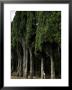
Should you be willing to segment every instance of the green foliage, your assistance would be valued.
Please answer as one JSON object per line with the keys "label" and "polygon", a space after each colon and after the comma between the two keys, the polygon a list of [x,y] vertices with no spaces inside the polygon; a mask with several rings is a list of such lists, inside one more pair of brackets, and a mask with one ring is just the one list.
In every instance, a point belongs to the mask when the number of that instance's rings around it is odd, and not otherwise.
{"label": "green foliage", "polygon": [[29,45],[31,48],[33,41],[34,43],[34,38],[36,37],[34,37],[36,32],[36,28],[35,30],[36,25],[35,22],[36,24],[35,19],[36,21],[35,16],[35,12],[31,11],[27,12],[27,18],[26,31],[26,44],[29,48]]}
{"label": "green foliage", "polygon": [[43,43],[47,42],[52,44],[54,42],[58,44],[59,46],[61,42],[61,12],[59,11],[36,11],[38,12],[32,11],[17,11],[13,21],[12,24],[12,28],[11,26],[12,30],[11,29],[12,35],[11,33],[12,37],[12,45],[14,48],[17,44],[18,40],[18,38],[23,38],[26,43],[27,48],[28,47],[33,47],[31,46],[35,47],[35,51],[42,51],[42,49],[44,48],[43,44],[44,45]]}
{"label": "green foliage", "polygon": [[12,28],[11,33],[12,33],[11,36],[12,40],[11,38],[12,42],[12,47],[14,47],[15,48],[18,44],[18,38],[20,33],[19,32],[20,23],[21,19],[20,14],[21,16],[21,12],[19,11],[18,13],[17,11],[13,21],[11,25],[11,30]]}
{"label": "green foliage", "polygon": [[27,19],[27,12],[25,11],[23,12],[21,12],[21,17],[20,15],[21,18],[19,30],[20,37],[21,37],[25,40],[26,33],[26,29]]}
{"label": "green foliage", "polygon": [[61,12],[56,11],[54,12],[50,12],[50,14],[48,18],[49,28],[49,32],[51,36],[51,39],[54,40],[52,41],[57,43],[60,44],[61,40]]}
{"label": "green foliage", "polygon": [[42,48],[44,48],[43,44],[44,42],[48,42],[52,44],[54,42],[58,44],[62,43],[61,42],[61,12],[56,11],[58,12],[55,11],[51,12],[53,11],[49,12],[44,11],[46,12],[40,11],[42,12],[37,12],[37,16],[38,20],[37,21],[38,24],[36,33],[36,37],[35,50],[37,51],[38,50],[42,51]]}

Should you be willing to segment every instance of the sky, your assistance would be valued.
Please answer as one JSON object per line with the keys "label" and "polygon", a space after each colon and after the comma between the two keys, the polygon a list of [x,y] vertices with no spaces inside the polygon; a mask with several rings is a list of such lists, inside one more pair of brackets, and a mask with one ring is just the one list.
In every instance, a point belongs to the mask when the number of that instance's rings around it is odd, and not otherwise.
{"label": "sky", "polygon": [[12,22],[15,15],[15,12],[17,11],[11,11],[10,14],[11,18],[10,16],[11,20],[11,22]]}

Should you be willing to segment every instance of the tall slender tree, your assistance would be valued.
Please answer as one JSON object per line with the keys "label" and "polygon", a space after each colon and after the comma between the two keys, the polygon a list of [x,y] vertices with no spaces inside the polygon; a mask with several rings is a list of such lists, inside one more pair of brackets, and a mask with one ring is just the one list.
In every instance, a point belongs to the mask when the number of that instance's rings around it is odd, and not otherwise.
{"label": "tall slender tree", "polygon": [[[48,56],[50,57],[51,65],[51,77],[52,79],[55,78],[55,71],[57,71],[56,67],[58,67],[58,62],[60,59],[60,57],[58,61],[58,56],[59,58],[61,51],[60,53],[61,45],[61,12],[59,11],[17,11],[14,18],[12,23],[11,24],[11,47],[16,49],[18,57],[18,75],[21,76],[20,73],[22,73],[24,78],[28,78],[28,64],[30,64],[30,78],[33,78],[34,69],[33,65],[35,65],[34,60],[37,58],[39,58],[41,62],[40,66],[41,68],[40,70],[41,74],[41,78],[44,78],[45,73],[44,68],[45,68],[45,64],[44,63],[46,58],[44,57]],[[39,60],[35,60],[38,62],[39,64]],[[29,61],[30,58],[30,63],[28,63]],[[58,53],[58,54],[56,53],[57,51]],[[37,53],[38,55],[38,56],[36,55]],[[58,55],[59,53],[59,57]],[[57,55],[57,59],[56,57]],[[48,61],[47,59],[46,61]],[[39,56],[41,57],[38,57]]]}

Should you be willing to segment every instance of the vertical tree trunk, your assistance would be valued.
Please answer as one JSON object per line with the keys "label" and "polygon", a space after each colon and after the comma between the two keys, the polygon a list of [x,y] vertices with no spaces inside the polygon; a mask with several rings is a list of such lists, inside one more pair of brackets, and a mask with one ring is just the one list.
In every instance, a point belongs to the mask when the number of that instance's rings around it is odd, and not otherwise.
{"label": "vertical tree trunk", "polygon": [[28,61],[28,49],[26,49],[26,54],[25,65],[25,78],[27,78],[27,73]]}
{"label": "vertical tree trunk", "polygon": [[14,70],[14,60],[13,62],[14,58],[13,60],[13,55],[11,55],[11,74]]}
{"label": "vertical tree trunk", "polygon": [[19,75],[20,77],[22,72],[21,71],[21,58],[19,58]]}
{"label": "vertical tree trunk", "polygon": [[17,70],[17,76],[19,76],[19,59],[18,57],[18,61]]}
{"label": "vertical tree trunk", "polygon": [[23,77],[25,77],[25,66],[26,54],[26,49],[24,40],[22,38],[22,42],[23,52]]}
{"label": "vertical tree trunk", "polygon": [[30,78],[33,78],[33,66],[32,55],[31,49],[29,49],[30,55]]}
{"label": "vertical tree trunk", "polygon": [[17,75],[20,76],[21,76],[21,63],[22,59],[21,61],[21,56],[19,52],[18,53],[18,65],[17,72],[18,70]]}
{"label": "vertical tree trunk", "polygon": [[43,58],[41,58],[41,78],[43,79],[44,68],[43,67]]}
{"label": "vertical tree trunk", "polygon": [[55,77],[55,70],[54,65],[53,56],[51,54],[51,79],[54,79]]}

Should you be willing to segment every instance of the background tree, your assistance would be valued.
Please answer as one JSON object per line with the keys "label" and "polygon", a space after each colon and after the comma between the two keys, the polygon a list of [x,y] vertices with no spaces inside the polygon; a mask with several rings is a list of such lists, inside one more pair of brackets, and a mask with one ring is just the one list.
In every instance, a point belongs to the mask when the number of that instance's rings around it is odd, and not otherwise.
{"label": "background tree", "polygon": [[[11,24],[11,44],[12,50],[13,48],[16,52],[17,56],[17,63],[18,61],[17,68],[18,66],[17,72],[19,76],[22,76],[22,74],[24,78],[28,78],[29,73],[30,74],[30,78],[33,78],[33,75],[37,73],[38,73],[38,69],[39,71],[39,76],[41,72],[41,78],[47,77],[50,73],[51,74],[51,78],[55,78],[57,75],[59,78],[61,71],[60,73],[61,63],[60,61],[61,57],[60,59],[61,55],[60,57],[61,49],[60,51],[61,47],[61,12],[59,11],[17,11],[14,18],[12,23]],[[49,74],[47,76],[47,73],[49,70]],[[51,68],[50,66],[51,63]],[[51,69],[51,73],[50,71]],[[14,55],[14,52],[13,53]],[[13,58],[13,55],[12,56]],[[46,69],[47,68],[49,69]]]}
{"label": "background tree", "polygon": [[[53,53],[54,47],[54,46],[59,45],[60,47],[60,41],[61,33],[60,29],[61,25],[60,26],[61,20],[60,22],[61,17],[60,14],[61,16],[60,12],[38,12],[38,18],[37,16],[38,20],[38,25],[36,33],[36,44],[35,45],[36,51],[39,50],[42,54],[41,58],[44,54],[45,52],[46,54],[46,50],[51,59],[51,78],[55,78],[54,63],[53,59],[53,55],[54,51]],[[43,58],[41,61],[41,70],[42,74],[41,72],[41,76],[43,79],[43,71],[44,73],[43,68]]]}

